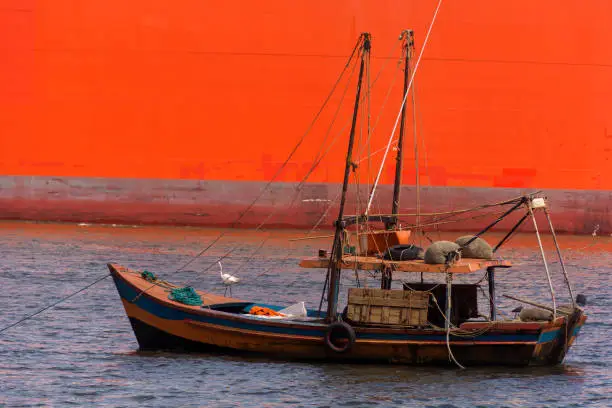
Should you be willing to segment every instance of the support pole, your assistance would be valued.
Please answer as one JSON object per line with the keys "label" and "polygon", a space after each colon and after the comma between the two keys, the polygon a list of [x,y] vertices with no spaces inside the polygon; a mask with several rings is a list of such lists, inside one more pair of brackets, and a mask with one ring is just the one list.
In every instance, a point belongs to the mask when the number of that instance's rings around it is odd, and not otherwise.
{"label": "support pole", "polygon": [[517,209],[526,201],[524,197],[519,201],[511,208],[486,227],[476,234],[461,247],[463,248],[468,246],[479,237],[501,221],[507,216],[511,213]]}
{"label": "support pole", "polygon": [[570,281],[567,273],[558,243],[552,222],[547,208],[544,208],[544,211],[549,224],[550,229],[553,239],[556,250],[560,263],[566,284],[568,288],[573,308],[576,308],[576,300],[574,296]]}
{"label": "support pole", "polygon": [[496,314],[495,291],[495,267],[489,267],[485,270],[487,271],[488,281],[489,296],[490,308],[490,320],[495,322],[496,318]]}
{"label": "support pole", "polygon": [[[401,110],[401,116],[397,147],[396,164],[393,195],[392,208],[391,212],[392,216],[392,222],[388,223],[387,229],[391,229],[397,227],[397,215],[399,211],[399,205],[401,189],[401,184],[403,164],[403,152],[405,128],[406,108],[406,104],[403,104]],[[413,30],[404,30],[401,34],[402,45],[404,57],[404,85],[403,89],[402,100],[405,100],[407,96],[410,74],[410,58],[411,60],[414,44]]]}
{"label": "support pole", "polygon": [[446,314],[445,329],[448,333],[450,329],[452,306],[451,308],[452,300],[452,280],[453,278],[452,273],[447,273],[446,280]]}
{"label": "support pole", "polygon": [[527,204],[533,223],[535,229],[536,235],[541,252],[542,259],[544,264],[549,285],[553,306],[553,320],[556,319],[556,304],[555,293],[549,269],[547,263],[544,250],[538,228],[537,223],[535,216],[531,207],[531,200]]}
{"label": "support pole", "polygon": [[505,243],[520,226],[524,221],[529,215],[530,215],[528,211],[514,226],[498,244],[494,247],[493,252],[494,253]]}
{"label": "support pole", "polygon": [[390,266],[384,266],[382,270],[381,271],[381,289],[391,290],[392,278],[392,267]]}
{"label": "support pole", "polygon": [[344,233],[345,223],[343,219],[344,208],[345,204],[349,181],[350,170],[354,165],[352,158],[357,117],[359,110],[359,105],[365,62],[369,60],[369,56],[371,44],[369,33],[362,33],[363,42],[361,52],[361,58],[359,74],[351,128],[349,138],[349,142],[348,146],[340,205],[337,219],[335,223],[335,233],[330,260],[329,273],[328,303],[326,321],[330,323],[337,320],[337,309],[339,285],[343,252]]}

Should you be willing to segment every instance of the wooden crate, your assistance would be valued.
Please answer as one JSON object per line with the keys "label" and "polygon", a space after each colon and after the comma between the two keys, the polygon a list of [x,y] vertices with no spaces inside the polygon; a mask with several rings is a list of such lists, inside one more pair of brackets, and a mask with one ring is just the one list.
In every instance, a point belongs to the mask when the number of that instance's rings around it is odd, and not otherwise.
{"label": "wooden crate", "polygon": [[376,325],[415,326],[424,326],[427,322],[427,317],[429,298],[429,292],[423,292],[400,290],[367,289],[358,288],[350,288],[348,297],[347,318],[356,323]]}

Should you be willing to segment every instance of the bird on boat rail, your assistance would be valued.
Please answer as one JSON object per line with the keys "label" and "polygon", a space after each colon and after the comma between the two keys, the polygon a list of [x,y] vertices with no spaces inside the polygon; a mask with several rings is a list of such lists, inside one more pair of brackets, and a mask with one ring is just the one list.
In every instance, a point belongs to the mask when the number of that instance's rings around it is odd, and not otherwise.
{"label": "bird on boat rail", "polygon": [[226,286],[225,289],[224,295],[225,297],[229,288],[230,296],[232,296],[232,288],[231,290],[232,285],[236,284],[240,282],[240,278],[237,277],[227,273],[223,273],[223,268],[221,263],[220,261],[218,262],[220,269],[220,275],[224,285]]}

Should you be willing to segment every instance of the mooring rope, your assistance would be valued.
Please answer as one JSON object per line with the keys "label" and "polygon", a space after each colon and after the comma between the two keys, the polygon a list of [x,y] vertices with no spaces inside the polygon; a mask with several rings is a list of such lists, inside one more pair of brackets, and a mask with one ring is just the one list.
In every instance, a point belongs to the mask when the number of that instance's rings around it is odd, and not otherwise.
{"label": "mooring rope", "polygon": [[26,321],[49,309],[50,309],[59,304],[80,293],[88,289],[103,280],[111,276],[110,273],[106,273],[91,283],[70,294],[51,304],[31,314],[24,317],[18,321],[5,327],[0,330],[0,336],[7,330],[20,324],[21,323]]}
{"label": "mooring rope", "polygon": [[451,303],[452,299],[451,295],[452,291],[452,273],[447,273],[446,286],[447,284],[446,291],[447,295],[446,300],[446,310],[447,312],[445,317],[446,321],[446,344],[450,360],[454,362],[461,370],[466,368],[458,362],[455,357],[451,349],[450,344],[451,322],[450,320],[452,316],[450,316],[452,305]]}

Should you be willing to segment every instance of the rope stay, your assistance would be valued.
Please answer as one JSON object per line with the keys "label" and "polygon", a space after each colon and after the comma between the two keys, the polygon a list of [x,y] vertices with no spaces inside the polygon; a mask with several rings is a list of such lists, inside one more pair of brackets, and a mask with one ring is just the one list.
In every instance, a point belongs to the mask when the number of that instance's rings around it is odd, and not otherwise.
{"label": "rope stay", "polygon": [[545,254],[538,227],[537,223],[532,207],[530,203],[527,203],[528,207],[529,213],[533,222],[534,227],[537,239],[545,269],[551,295],[553,307],[553,322],[556,318],[557,309],[556,306],[556,298],[551,276]]}
{"label": "rope stay", "polygon": [[568,274],[565,265],[561,252],[557,239],[553,224],[547,207],[545,207],[544,212],[549,225],[550,230],[558,257],[561,267],[565,282],[567,286],[570,296],[573,308],[576,308],[576,300]]}
{"label": "rope stay", "polygon": [[[423,225],[434,225],[452,222],[459,222],[467,219],[478,218],[489,214],[482,214],[476,215],[470,218],[446,221],[458,215],[490,208],[511,205],[517,205],[534,196],[541,193],[541,191],[537,191],[535,192],[526,194],[526,195],[503,201],[491,203],[483,204],[473,207],[465,209],[445,211],[426,213],[420,213],[421,216],[426,217],[431,217],[427,224],[420,224]],[[414,216],[418,214],[414,213],[403,213],[397,214],[380,213],[376,214],[348,215],[344,217],[349,223],[360,222],[365,218],[369,218],[399,216]]]}
{"label": "rope stay", "polygon": [[[263,188],[258,196],[242,211],[234,222],[230,225],[229,230],[236,227],[244,217],[262,197],[266,194],[270,187],[286,166],[312,129],[335,92],[342,79],[349,68],[361,43],[361,36],[356,43],[343,69],[323,103],[304,133],[293,148],[288,156],[281,166]],[[205,253],[223,238],[227,234],[228,230],[225,230],[215,237],[212,242],[205,247],[175,271],[176,272],[182,271]],[[233,253],[237,246],[236,246],[207,267],[202,272],[210,270],[216,263],[223,260]],[[260,230],[275,213],[278,210],[274,210],[267,218],[257,226],[255,230]],[[296,188],[297,192],[314,169],[311,168],[304,179]],[[132,301],[136,301],[140,296],[156,285],[152,285],[138,294]],[[318,165],[319,161],[314,166]]]}
{"label": "rope stay", "polygon": [[434,25],[443,0],[439,0],[436,7],[432,20],[425,37],[423,45],[411,74],[406,93],[404,96],[400,109],[396,118],[395,123],[388,141],[384,155],[369,198],[365,213],[367,215],[371,206],[374,195],[382,173],[387,156],[401,117],[401,113],[405,105],[407,99],[408,93],[412,86],[422,58],[423,54],[428,42],[432,29]]}
{"label": "rope stay", "polygon": [[[256,198],[240,213],[236,219],[230,226],[231,229],[238,225],[244,217],[267,192],[273,183],[287,165],[293,156],[304,141],[312,129],[330,100],[346,72],[358,49],[361,41],[361,36],[354,47],[343,69],[323,103],[304,133],[293,148],[281,166],[267,183]],[[175,271],[176,272],[183,270],[206,252],[219,241],[222,237],[226,235],[226,231],[223,231],[207,246],[187,262]]]}
{"label": "rope stay", "polygon": [[[349,68],[355,56],[361,57],[361,46],[364,39],[360,36],[344,68],[325,101],[312,122],[307,131],[302,137],[287,159],[264,188],[257,198],[243,211],[235,222],[230,227],[230,229],[235,227],[242,218],[266,192],[266,191],[287,164],[297,149],[311,129],[338,86],[346,72]],[[299,193],[310,176],[318,166],[329,151],[329,147],[322,155],[324,145],[323,143],[315,156],[315,160],[306,174],[294,190],[295,193],[290,203],[288,209],[292,208],[299,197]],[[221,233],[207,246],[175,272],[182,270],[192,263],[218,242],[221,238],[227,234],[227,230]],[[240,245],[237,244],[227,252],[201,271],[206,272],[219,262],[225,259],[233,253]],[[258,231],[281,209],[277,206],[271,212],[254,230]],[[157,285],[153,284],[136,295],[132,302],[136,301],[145,293]],[[269,238],[268,236],[255,251],[251,255],[249,259],[253,257],[263,246],[263,245]],[[340,110],[338,107],[331,122],[335,122]],[[331,130],[331,125],[325,137],[326,140]],[[356,66],[356,62],[351,72],[351,78]]]}

